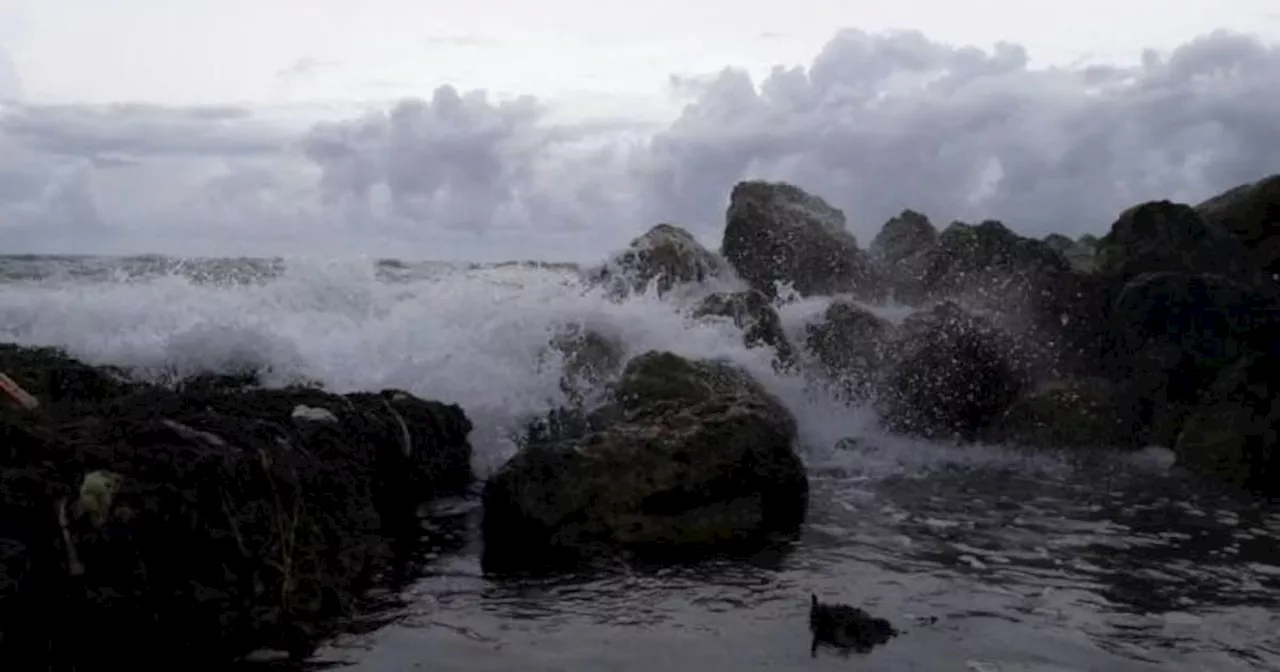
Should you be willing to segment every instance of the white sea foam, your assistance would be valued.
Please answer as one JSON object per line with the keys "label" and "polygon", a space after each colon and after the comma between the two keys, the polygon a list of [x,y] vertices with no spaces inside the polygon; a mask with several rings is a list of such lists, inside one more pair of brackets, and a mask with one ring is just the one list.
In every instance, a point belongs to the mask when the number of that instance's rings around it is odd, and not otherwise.
{"label": "white sea foam", "polygon": [[[153,375],[248,367],[268,370],[266,381],[274,384],[302,377],[318,380],[337,392],[397,387],[426,397],[461,404],[475,424],[476,466],[483,474],[515,450],[509,438],[531,417],[561,402],[558,366],[546,364],[545,347],[555,330],[568,323],[580,322],[626,343],[628,357],[655,348],[687,356],[728,358],[749,370],[784,401],[797,417],[809,464],[836,464],[874,471],[900,470],[943,461],[1023,459],[988,448],[961,449],[880,435],[872,412],[849,408],[799,377],[774,372],[768,350],[744,348],[739,331],[726,319],[691,320],[686,309],[709,291],[735,287],[733,278],[714,286],[688,287],[660,299],[652,292],[613,302],[587,286],[575,270],[519,265],[473,268],[441,264],[416,266],[389,283],[370,259],[329,260],[287,259],[282,274],[257,283],[200,283],[178,272],[146,276],[117,275],[0,284],[0,340],[60,346],[92,362],[122,365]],[[804,323],[819,318],[829,299],[809,299],[780,305],[784,325],[795,343],[803,343]],[[869,438],[858,450],[834,450],[837,441],[850,435]],[[895,321],[906,313],[901,308],[876,309]]]}

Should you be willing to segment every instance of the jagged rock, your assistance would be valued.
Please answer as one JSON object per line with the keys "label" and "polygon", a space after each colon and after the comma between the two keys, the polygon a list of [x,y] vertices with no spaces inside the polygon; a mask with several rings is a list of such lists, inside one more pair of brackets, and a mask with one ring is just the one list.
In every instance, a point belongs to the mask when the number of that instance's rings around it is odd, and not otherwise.
{"label": "jagged rock", "polygon": [[821,321],[806,326],[806,346],[822,366],[824,375],[836,384],[843,398],[852,402],[863,402],[871,396],[876,379],[884,367],[888,346],[894,334],[894,327],[888,321],[849,301],[835,300],[827,308]]}
{"label": "jagged rock", "polygon": [[[420,535],[415,509],[427,498],[464,489],[471,480],[469,422],[460,409],[393,391],[342,396],[305,388],[229,392],[208,387],[192,392],[116,380],[120,372],[95,369],[45,349],[4,348],[4,364],[18,383],[43,397],[36,412],[0,408],[0,656],[47,669],[71,669],[102,664],[175,664],[228,661],[267,646],[304,656],[352,612],[356,599],[390,560],[393,539]],[[298,407],[335,418],[333,422],[298,421]],[[83,385],[48,384],[68,380],[90,381]]]}
{"label": "jagged rock", "polygon": [[1183,427],[1175,445],[1178,463],[1196,472],[1275,496],[1280,494],[1280,437],[1276,434],[1280,423],[1280,359],[1266,355],[1250,354],[1240,359],[1221,373]]}
{"label": "jagged rock", "polygon": [[1213,273],[1229,276],[1234,280],[1248,284],[1256,284],[1261,277],[1260,270],[1252,263],[1250,253],[1243,243],[1219,225],[1207,223],[1191,206],[1165,201],[1153,201],[1134,206],[1123,212],[1097,245],[1097,270],[1115,283],[1121,284],[1141,274],[1158,272]]}
{"label": "jagged rock", "polygon": [[687,230],[670,224],[659,224],[632,241],[627,249],[606,263],[594,276],[595,281],[605,285],[613,296],[621,296],[644,291],[655,281],[658,294],[662,296],[681,284],[702,282],[723,272],[726,266],[724,261],[701,245]]}
{"label": "jagged rock", "polygon": [[1280,175],[1273,175],[1254,183],[1239,186],[1216,196],[1196,206],[1195,210],[1210,227],[1219,227],[1233,234],[1250,252],[1252,260],[1269,274],[1272,281],[1280,281]]}
{"label": "jagged rock", "polygon": [[872,242],[869,250],[871,258],[893,293],[895,300],[914,306],[924,299],[924,277],[930,256],[938,241],[938,231],[925,215],[911,210],[905,210],[887,222]]}
{"label": "jagged rock", "polygon": [[795,354],[783,328],[780,317],[766,296],[756,289],[739,292],[713,294],[705,298],[691,313],[694,318],[713,316],[730,318],[743,333],[743,341],[748,348],[759,347],[772,347],[776,353],[775,362],[779,368],[789,368],[795,364]]}
{"label": "jagged rock", "polygon": [[849,293],[863,300],[878,300],[885,294],[867,254],[858,248],[856,238],[846,230],[844,213],[820,198],[790,184],[759,181],[745,181],[737,184],[732,190],[721,251],[725,259],[748,284],[771,298],[777,295],[777,282],[787,282],[801,296],[826,295]]}
{"label": "jagged rock", "polygon": [[488,480],[484,492],[484,565],[488,571],[544,570],[604,557],[621,550],[651,557],[692,554],[744,543],[757,543],[772,533],[793,531],[805,517],[808,486],[803,464],[794,451],[796,425],[789,411],[744,372],[724,362],[690,361],[666,352],[647,352],[629,362],[608,405],[593,414],[597,423],[586,431],[528,445]]}
{"label": "jagged rock", "polygon": [[1044,381],[1028,389],[1002,414],[986,434],[989,440],[1037,447],[1060,448],[1141,448],[1144,444],[1133,408],[1134,404],[1116,384],[1102,377]]}
{"label": "jagged rock", "polygon": [[1012,402],[1027,384],[1020,362],[1021,350],[1014,340],[986,320],[970,314],[954,303],[945,302],[928,311],[914,314],[907,318],[899,329],[899,335],[891,345],[889,359],[895,364],[879,387],[877,404],[883,424],[892,431],[932,438],[970,440],[977,438]]}

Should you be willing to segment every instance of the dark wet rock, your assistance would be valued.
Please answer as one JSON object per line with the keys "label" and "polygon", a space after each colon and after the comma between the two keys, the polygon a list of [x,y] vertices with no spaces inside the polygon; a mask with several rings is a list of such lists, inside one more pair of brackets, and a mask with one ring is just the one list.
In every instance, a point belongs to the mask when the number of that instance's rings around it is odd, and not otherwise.
{"label": "dark wet rock", "polygon": [[744,372],[724,362],[690,361],[670,353],[648,351],[629,362],[607,405],[590,413],[588,422],[576,431],[529,444],[488,480],[484,492],[484,566],[494,572],[547,570],[612,556],[619,551],[642,557],[689,557],[718,549],[758,543],[776,532],[791,532],[802,522],[807,505],[808,484],[803,465],[794,450],[797,425],[787,409]]}
{"label": "dark wet rock", "polygon": [[1061,234],[1053,233],[1044,238],[1045,244],[1063,256],[1074,270],[1085,273],[1090,273],[1096,270],[1097,266],[1096,259],[1096,237],[1086,235],[1077,241]]}
{"label": "dark wet rock", "polygon": [[1135,449],[1143,447],[1143,436],[1138,426],[1133,403],[1118,385],[1102,377],[1043,381],[1029,388],[996,420],[986,435],[990,441],[1036,447],[1084,449],[1115,448]]}
{"label": "dark wet rock", "polygon": [[598,331],[579,324],[570,324],[557,332],[549,345],[559,356],[563,366],[560,387],[572,405],[581,405],[591,393],[599,390],[621,372],[626,347],[620,340],[606,336]]}
{"label": "dark wet rock", "polygon": [[1107,354],[1111,376],[1126,385],[1126,395],[1141,401],[1141,417],[1152,430],[1148,442],[1169,447],[1176,436],[1180,422],[1210,384],[1225,367],[1247,353],[1266,346],[1280,319],[1280,305],[1276,296],[1219,275],[1157,272],[1138,275],[1121,288],[1110,310],[1110,333]]}
{"label": "dark wet rock", "polygon": [[60,350],[46,347],[26,347],[0,342],[0,370],[21,384],[26,391],[42,400],[56,399],[66,401],[93,403],[114,398],[134,391],[139,386],[121,369],[110,367],[95,367],[70,357]]}
{"label": "dark wet rock", "polygon": [[820,321],[806,325],[806,346],[820,365],[825,377],[835,383],[843,398],[852,402],[865,401],[872,394],[876,380],[884,368],[888,345],[893,338],[894,328],[892,324],[853,302],[837,299],[829,305]]}
{"label": "dark wet rock", "polygon": [[877,404],[883,423],[892,431],[938,439],[974,440],[1016,399],[1028,382],[1022,363],[1022,350],[1014,339],[987,320],[969,313],[955,303],[945,302],[928,311],[916,313],[905,320],[889,350],[893,366],[878,387]]}
{"label": "dark wet rock", "polygon": [[872,616],[864,610],[844,604],[821,603],[815,593],[811,598],[809,618],[809,627],[811,634],[811,656],[816,657],[819,646],[830,646],[846,654],[850,652],[868,653],[877,646],[884,645],[901,633],[886,619]]}
{"label": "dark wet rock", "polygon": [[931,254],[937,243],[939,233],[927,216],[912,210],[905,210],[885,224],[869,246],[870,256],[897,301],[910,305],[918,304],[924,297],[924,276]]}
{"label": "dark wet rock", "polygon": [[929,257],[923,278],[926,291],[934,298],[964,298],[983,308],[1007,311],[1026,302],[1044,290],[1044,286],[1069,270],[1069,266],[1063,256],[1045,242],[1019,236],[999,221],[985,221],[977,225],[955,222],[941,233]]}
{"label": "dark wet rock", "polygon": [[1077,372],[1095,357],[1100,344],[1099,315],[1104,314],[1108,297],[1104,283],[1073,269],[1062,255],[1045,242],[1022,237],[995,220],[973,226],[955,222],[943,232],[928,259],[923,286],[928,298],[954,300],[968,307],[992,313],[992,319],[1017,338],[1034,360],[1026,362],[1046,375],[1059,376]]}
{"label": "dark wet rock", "polygon": [[4,364],[17,382],[42,397],[37,411],[0,410],[0,655],[47,669],[70,669],[105,664],[186,664],[193,660],[216,665],[267,647],[305,656],[351,612],[360,594],[390,562],[392,537],[417,534],[416,506],[432,496],[461,491],[471,481],[469,421],[458,407],[422,400],[400,391],[341,395],[308,388],[232,391],[206,386],[190,392],[116,380],[118,372],[100,372],[118,394],[106,394],[101,386],[50,387],[49,381],[85,380],[92,368],[44,350],[5,349]]}
{"label": "dark wet rock", "polygon": [[748,348],[759,347],[769,347],[775,349],[777,366],[787,369],[795,364],[795,354],[783,328],[780,317],[766,295],[756,289],[739,292],[713,294],[705,298],[692,312],[694,318],[713,316],[730,318],[743,333],[743,341]]}
{"label": "dark wet rock", "polygon": [[726,268],[724,261],[699,243],[688,230],[669,224],[659,224],[632,241],[627,249],[616,256],[595,273],[594,280],[605,285],[614,296],[623,296],[644,291],[654,282],[660,296],[683,284],[702,282],[723,272]]}
{"label": "dark wet rock", "polygon": [[1158,272],[1199,273],[1214,273],[1228,276],[1239,282],[1254,284],[1262,277],[1244,244],[1220,225],[1207,222],[1191,206],[1165,201],[1155,201],[1137,205],[1123,212],[1097,246],[1097,271],[1117,283],[1123,283],[1141,274]]}
{"label": "dark wet rock", "polygon": [[868,255],[859,248],[853,235],[846,229],[844,213],[820,198],[790,184],[759,181],[745,181],[737,184],[732,190],[721,251],[725,259],[748,284],[771,298],[777,295],[777,282],[789,283],[800,296],[829,295],[848,293],[865,300],[877,300],[885,295]]}
{"label": "dark wet rock", "polygon": [[1266,271],[1274,282],[1280,279],[1280,242],[1280,175],[1273,175],[1254,183],[1239,186],[1216,196],[1196,206],[1195,211],[1212,227],[1219,227],[1233,234],[1249,251],[1254,262]]}
{"label": "dark wet rock", "polygon": [[1251,354],[1242,358],[1221,373],[1183,426],[1175,446],[1178,463],[1198,473],[1275,496],[1280,495],[1280,436],[1276,433],[1280,425],[1280,359],[1271,356]]}

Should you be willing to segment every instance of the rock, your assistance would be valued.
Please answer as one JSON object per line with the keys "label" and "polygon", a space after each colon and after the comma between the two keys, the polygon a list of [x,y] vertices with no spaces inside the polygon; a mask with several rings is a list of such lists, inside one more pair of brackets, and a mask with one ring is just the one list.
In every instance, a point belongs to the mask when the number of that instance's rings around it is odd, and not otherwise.
{"label": "rock", "polygon": [[[303,656],[340,625],[379,570],[396,561],[390,550],[395,538],[421,536],[415,510],[424,499],[463,490],[471,481],[469,423],[459,407],[421,400],[395,390],[341,396],[305,388],[228,392],[207,388],[194,392],[116,381],[116,372],[99,370],[98,383],[79,387],[40,386],[50,381],[91,380],[93,368],[49,350],[6,347],[3,356],[17,382],[44,395],[38,412],[0,411],[0,656],[43,668],[64,669],[93,665],[184,664],[196,659],[211,664],[234,660],[261,648],[279,648]],[[332,416],[337,422],[297,421],[293,413],[300,407]]]}
{"label": "rock", "polygon": [[701,245],[687,230],[670,224],[659,224],[632,241],[627,249],[605,264],[595,275],[594,280],[608,287],[611,295],[619,297],[645,291],[653,282],[660,297],[681,284],[702,282],[723,272],[726,267],[724,261]]}
{"label": "rock", "polygon": [[821,321],[806,326],[807,347],[821,365],[826,378],[836,383],[843,399],[852,402],[862,402],[870,397],[877,377],[882,371],[885,361],[887,347],[894,333],[893,325],[851,301],[835,300],[828,306]]}
{"label": "rock", "polygon": [[1046,243],[1017,235],[998,221],[985,221],[975,226],[956,222],[943,231],[930,254],[923,276],[925,289],[933,299],[963,298],[983,308],[1010,312],[1020,309],[1039,294],[1047,283],[1070,270],[1066,260]]}
{"label": "rock", "polygon": [[1260,279],[1259,270],[1252,264],[1249,252],[1241,242],[1220,226],[1208,223],[1191,207],[1166,201],[1157,201],[1140,204],[1124,211],[1112,226],[1110,232],[1099,241],[1097,249],[1097,271],[1119,285],[1141,274],[1154,272],[1211,273],[1226,275],[1239,282],[1254,284]]}
{"label": "rock", "polygon": [[1015,341],[986,320],[970,314],[952,302],[945,302],[928,311],[910,315],[899,329],[899,335],[891,345],[889,359],[894,365],[880,385],[876,402],[883,424],[891,431],[938,439],[974,440],[1005,410],[1027,384],[1020,364],[1021,350]]}
{"label": "rock", "polygon": [[61,350],[44,347],[26,347],[0,342],[0,371],[7,374],[21,385],[26,391],[42,401],[56,399],[66,402],[95,403],[130,393],[138,387],[122,369],[110,367],[94,367],[69,357]]}
{"label": "rock", "polygon": [[628,362],[608,406],[593,414],[599,424],[582,434],[533,444],[521,451],[487,481],[484,491],[484,567],[491,572],[552,569],[609,557],[618,551],[651,558],[688,557],[723,548],[760,543],[776,532],[791,532],[802,522],[807,505],[808,484],[803,465],[795,452],[796,428],[793,416],[743,371],[723,362],[690,361],[666,352],[647,352]]}
{"label": "rock", "polygon": [[1276,434],[1280,423],[1280,359],[1266,355],[1249,354],[1222,372],[1183,427],[1175,446],[1178,463],[1198,473],[1274,496],[1280,495],[1280,437]]}
{"label": "rock", "polygon": [[924,276],[930,255],[937,243],[939,232],[925,215],[911,210],[905,210],[886,223],[870,245],[870,256],[892,291],[895,300],[911,305],[916,305],[924,299]]}
{"label": "rock", "polygon": [[771,298],[777,295],[777,282],[789,283],[800,296],[827,295],[849,293],[862,300],[880,300],[885,294],[866,253],[859,249],[855,237],[846,230],[844,214],[820,198],[789,184],[758,181],[745,181],[737,184],[732,190],[721,251],[725,259],[748,284]]}
{"label": "rock", "polygon": [[1266,271],[1273,281],[1280,280],[1280,175],[1273,175],[1255,183],[1239,186],[1216,196],[1196,206],[1195,210],[1209,226],[1226,230],[1240,240],[1249,251],[1254,262]]}
{"label": "rock", "polygon": [[1222,276],[1173,272],[1139,274],[1124,285],[1111,306],[1107,358],[1112,377],[1126,386],[1126,395],[1142,401],[1141,419],[1152,429],[1147,442],[1168,447],[1176,436],[1181,421],[1222,369],[1254,349],[1253,343],[1268,340],[1264,336],[1273,332],[1280,321],[1277,297]]}
{"label": "rock", "polygon": [[1087,234],[1078,240],[1073,240],[1064,235],[1055,233],[1044,237],[1044,243],[1049,247],[1063,256],[1074,270],[1085,273],[1094,272],[1097,267],[1095,246],[1098,239]]}
{"label": "rock", "polygon": [[552,339],[550,346],[562,357],[563,371],[560,382],[560,388],[566,395],[571,405],[582,405],[591,394],[600,389],[621,371],[626,345],[616,338],[610,338],[593,329],[587,328],[580,324],[570,324],[561,329]]}
{"label": "rock", "polygon": [[988,440],[1043,448],[1066,448],[1081,449],[1114,448],[1138,449],[1144,445],[1138,429],[1132,401],[1126,398],[1121,389],[1103,377],[1044,381],[1028,389],[1002,414],[987,433]]}
{"label": "rock", "polygon": [[713,316],[730,318],[743,333],[743,341],[747,348],[762,347],[772,347],[776,353],[775,362],[778,368],[789,368],[795,364],[795,354],[783,328],[780,317],[766,296],[758,290],[749,290],[741,292],[712,294],[704,299],[691,313],[694,318]]}

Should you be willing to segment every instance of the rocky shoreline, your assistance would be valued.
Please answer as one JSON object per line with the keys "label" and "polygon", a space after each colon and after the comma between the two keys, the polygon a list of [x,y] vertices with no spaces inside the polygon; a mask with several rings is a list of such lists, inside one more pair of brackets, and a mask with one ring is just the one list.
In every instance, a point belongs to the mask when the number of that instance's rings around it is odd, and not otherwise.
{"label": "rocky shoreline", "polygon": [[245,387],[242,379],[209,376],[170,388],[131,381],[116,370],[88,366],[51,349],[0,346],[0,368],[41,403],[37,408],[0,408],[4,438],[0,463],[0,656],[42,669],[72,669],[105,662],[137,664],[219,664],[268,647],[304,658],[353,612],[364,590],[394,568],[396,539],[421,537],[416,510],[433,496],[462,492],[471,482],[470,422],[457,406],[422,400],[400,391],[338,395],[311,388],[263,389]]}
{"label": "rocky shoreline", "polygon": [[[1161,200],[1123,211],[1104,237],[1028,239],[993,221],[936,228],[924,214],[908,210],[888,222],[865,250],[846,230],[843,213],[793,185],[751,181],[733,188],[719,254],[671,223],[655,227],[586,277],[616,299],[640,291],[668,292],[731,273],[751,289],[712,295],[689,310],[690,320],[727,320],[741,330],[746,347],[772,349],[775,368],[826,385],[851,405],[871,404],[891,432],[939,441],[989,442],[1101,454],[1159,445],[1173,449],[1180,466],[1204,478],[1280,497],[1280,175],[1227,192],[1195,207]],[[473,480],[465,410],[394,390],[337,396],[312,385],[263,390],[250,378],[212,374],[166,386],[135,381],[122,371],[86,365],[56,350],[0,345],[0,369],[37,403],[0,405],[4,436],[0,463],[0,655],[53,670],[93,664],[231,660],[267,647],[305,657],[353,612],[361,594],[395,566],[397,540],[420,537],[418,507],[436,497],[467,491]],[[792,537],[806,518],[809,483],[798,451],[796,418],[749,373],[725,361],[689,360],[668,352],[632,352],[581,325],[567,325],[546,350],[563,364],[567,405],[530,424],[522,450],[488,479],[483,488],[483,567],[491,574],[555,571],[603,562],[680,559],[751,549]],[[788,296],[832,296],[829,308],[792,343],[772,302]],[[867,307],[888,302],[915,308],[902,323],[889,322]]]}

